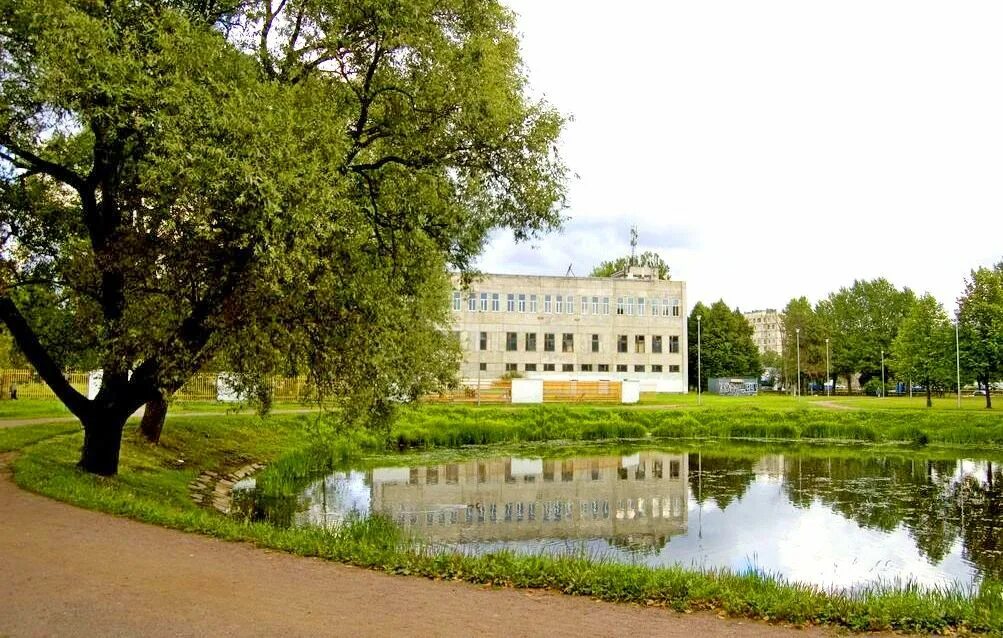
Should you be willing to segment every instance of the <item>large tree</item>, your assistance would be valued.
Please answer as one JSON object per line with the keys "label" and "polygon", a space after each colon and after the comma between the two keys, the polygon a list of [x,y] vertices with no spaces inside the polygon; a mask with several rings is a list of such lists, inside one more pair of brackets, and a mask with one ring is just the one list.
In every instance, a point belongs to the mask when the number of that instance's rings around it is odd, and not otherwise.
{"label": "large tree", "polygon": [[1003,261],[992,268],[982,268],[972,271],[970,278],[966,280],[965,291],[959,300],[958,317],[962,353],[967,370],[976,377],[985,389],[986,408],[992,408],[991,384],[1003,375]]}
{"label": "large tree", "polygon": [[806,297],[800,297],[789,302],[783,311],[783,340],[784,368],[796,387],[800,382],[799,391],[803,395],[806,386],[813,380],[825,378],[826,365],[825,340],[827,334],[824,324]]}
{"label": "large tree", "polygon": [[[210,363],[237,373],[244,390],[266,395],[268,374],[306,371],[316,392],[344,400],[348,415],[385,415],[391,397],[412,396],[448,379],[458,356],[446,332],[448,267],[465,271],[493,228],[510,227],[520,238],[558,225],[565,170],[554,152],[563,119],[545,105],[527,99],[512,15],[494,0],[252,0],[238,4],[179,0],[0,0],[0,316],[31,365],[85,426],[81,468],[106,475],[117,471],[121,434],[127,417],[145,403],[169,397],[194,373]],[[103,374],[100,391],[92,401],[69,386],[62,370],[77,359],[92,359]]]}
{"label": "large tree", "polygon": [[[700,385],[706,391],[709,378],[738,376],[759,378],[762,373],[758,350],[753,340],[753,328],[738,309],[732,310],[722,299],[708,307],[699,302],[693,306],[688,322],[689,363],[689,382],[692,388],[698,384],[697,374],[700,367]],[[698,345],[698,322],[700,331]]]}
{"label": "large tree", "polygon": [[941,304],[928,293],[917,300],[904,319],[892,344],[892,364],[902,378],[921,381],[925,387],[927,407],[932,407],[932,387],[936,385],[942,387],[950,383],[954,375],[954,333],[949,320]]}

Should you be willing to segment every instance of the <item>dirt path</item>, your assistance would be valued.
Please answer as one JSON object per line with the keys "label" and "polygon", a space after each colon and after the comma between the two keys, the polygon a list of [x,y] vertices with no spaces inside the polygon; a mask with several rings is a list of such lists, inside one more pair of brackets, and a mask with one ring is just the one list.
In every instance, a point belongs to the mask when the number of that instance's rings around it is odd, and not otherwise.
{"label": "dirt path", "polygon": [[[66,422],[75,422],[79,419],[74,416],[51,416],[49,417],[14,418],[0,419],[0,429],[14,427]],[[175,414],[168,413],[167,420],[188,417],[225,416],[225,412],[218,411],[214,412],[193,412],[189,413],[183,412]],[[269,414],[275,415],[309,413],[318,411],[312,408],[303,408],[299,409],[284,409],[272,410]],[[141,416],[141,411],[137,411],[133,418]]]}
{"label": "dirt path", "polygon": [[860,408],[853,406],[842,404],[837,403],[829,401],[817,401],[812,404],[814,405],[835,410],[859,410]]}
{"label": "dirt path", "polygon": [[832,631],[787,629],[750,621],[722,620],[711,614],[680,614],[660,609],[611,604],[540,591],[494,590],[465,584],[396,576],[229,543],[83,510],[19,490],[11,481],[0,456],[0,636],[284,636],[459,636],[482,635],[515,636],[661,636],[810,637],[836,635]]}

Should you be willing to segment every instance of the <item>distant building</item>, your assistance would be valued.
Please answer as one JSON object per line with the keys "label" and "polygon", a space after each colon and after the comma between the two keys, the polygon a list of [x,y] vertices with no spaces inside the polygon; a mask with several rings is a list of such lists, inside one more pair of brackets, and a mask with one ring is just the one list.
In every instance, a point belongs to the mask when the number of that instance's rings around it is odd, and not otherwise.
{"label": "distant building", "polygon": [[633,267],[615,277],[595,278],[488,274],[475,281],[467,290],[455,289],[452,296],[453,328],[465,353],[459,376],[467,383],[496,379],[508,373],[550,380],[640,380],[643,391],[687,392],[687,345],[685,284],[681,281],[658,279],[651,268]]}
{"label": "distant building", "polygon": [[772,308],[763,310],[756,310],[744,313],[745,318],[753,328],[753,341],[761,354],[772,352],[782,355],[783,349],[783,323],[781,313]]}

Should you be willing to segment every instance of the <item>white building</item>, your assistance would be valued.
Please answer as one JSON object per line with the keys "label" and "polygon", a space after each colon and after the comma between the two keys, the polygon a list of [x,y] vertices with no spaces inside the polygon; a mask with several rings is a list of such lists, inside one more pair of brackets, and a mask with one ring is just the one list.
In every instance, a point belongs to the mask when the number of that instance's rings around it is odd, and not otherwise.
{"label": "white building", "polygon": [[656,278],[650,268],[631,267],[627,273],[608,278],[511,275],[484,275],[466,290],[454,289],[452,300],[454,328],[465,353],[460,375],[467,384],[500,378],[507,373],[551,380],[640,380],[644,391],[687,392],[687,334],[686,327],[687,307],[684,282]]}
{"label": "white building", "polygon": [[780,313],[774,309],[765,309],[742,313],[753,328],[753,340],[761,354],[772,352],[782,355],[783,347],[783,319]]}

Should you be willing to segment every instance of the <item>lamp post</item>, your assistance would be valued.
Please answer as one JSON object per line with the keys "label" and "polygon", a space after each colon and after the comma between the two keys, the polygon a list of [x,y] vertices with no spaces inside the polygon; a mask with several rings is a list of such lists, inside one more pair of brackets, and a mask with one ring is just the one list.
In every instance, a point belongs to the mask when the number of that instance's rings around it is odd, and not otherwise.
{"label": "lamp post", "polygon": [[796,330],[796,336],[797,364],[797,384],[795,396],[798,397],[800,396],[801,384],[801,377],[800,354],[800,343],[799,339],[800,333],[800,326]]}
{"label": "lamp post", "polygon": [[884,357],[884,352],[882,348],[881,353],[881,377],[882,381],[881,392],[881,398],[885,398],[886,394],[885,366]]}
{"label": "lamp post", "polygon": [[956,347],[956,376],[957,398],[957,405],[960,410],[961,407],[961,397],[960,374],[960,350],[959,331],[960,317],[956,317],[955,325]]}
{"label": "lamp post", "polygon": [[831,381],[830,368],[830,349],[829,347],[830,343],[830,339],[826,337],[825,341],[826,345],[826,397],[830,396],[830,385]]}
{"label": "lamp post", "polygon": [[701,340],[701,322],[702,316],[697,314],[698,334],[698,376],[697,380],[698,386],[698,405],[701,405],[702,399],[702,363]]}

